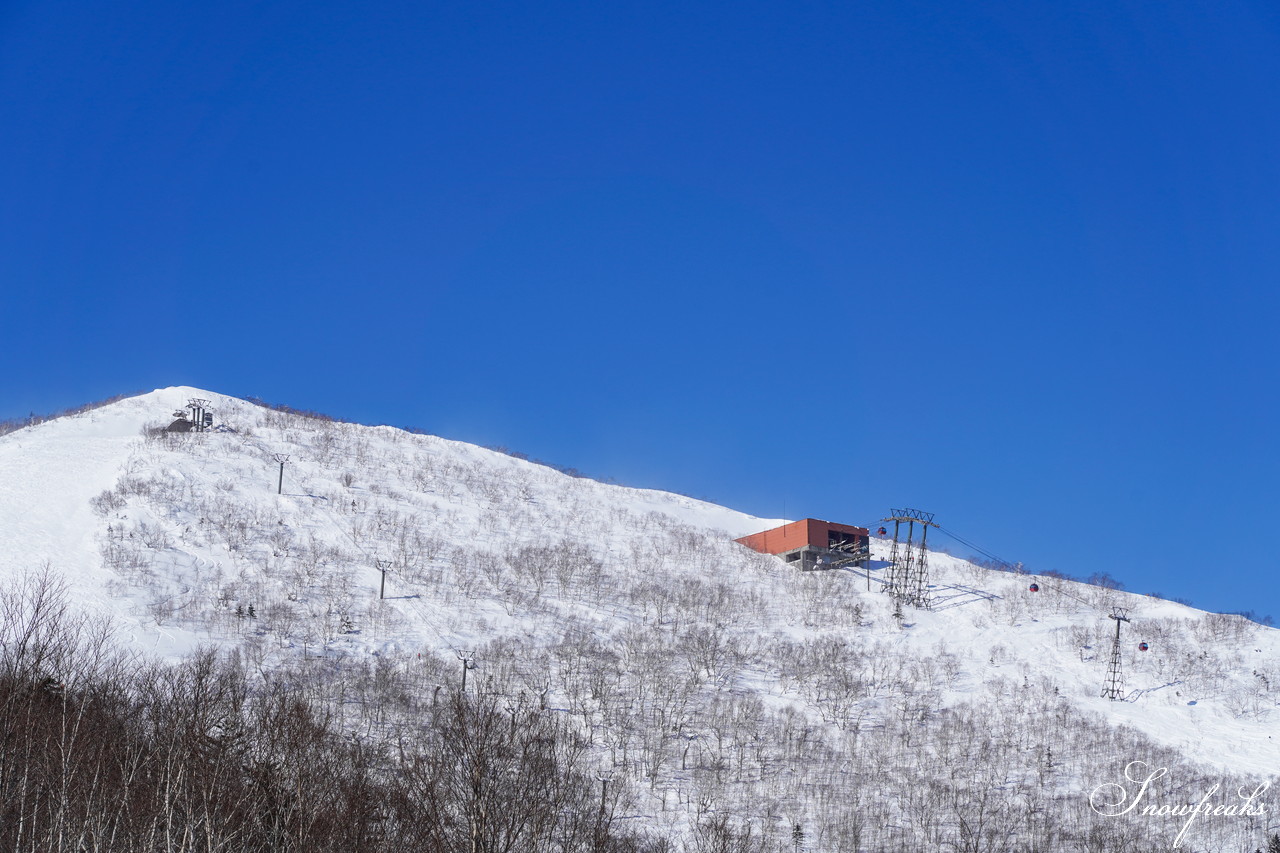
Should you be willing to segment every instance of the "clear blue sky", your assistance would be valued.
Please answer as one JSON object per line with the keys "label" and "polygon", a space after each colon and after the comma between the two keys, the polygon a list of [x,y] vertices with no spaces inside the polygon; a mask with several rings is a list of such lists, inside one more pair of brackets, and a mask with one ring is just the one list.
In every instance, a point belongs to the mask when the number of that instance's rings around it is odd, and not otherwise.
{"label": "clear blue sky", "polygon": [[51,410],[126,391],[184,383],[510,448],[626,483],[680,490],[754,513],[869,523],[894,506],[919,506],[988,550],[1038,569],[1111,573],[1135,591],[1186,597],[1207,608],[1280,614],[1271,523],[1277,512],[1277,276],[1280,254],[1280,6],[1265,2],[647,3],[9,2],[0,5],[0,326],[8,359],[0,380],[0,418]]}

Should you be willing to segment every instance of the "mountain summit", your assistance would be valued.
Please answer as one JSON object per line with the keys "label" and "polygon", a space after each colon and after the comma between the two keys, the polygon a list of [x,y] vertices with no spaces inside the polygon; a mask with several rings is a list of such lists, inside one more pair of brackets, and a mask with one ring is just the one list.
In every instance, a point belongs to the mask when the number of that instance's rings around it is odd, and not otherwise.
{"label": "mountain summit", "polygon": [[[170,659],[210,645],[315,688],[345,727],[368,737],[388,736],[396,714],[355,696],[349,673],[371,668],[420,698],[456,689],[559,717],[575,728],[606,779],[631,786],[629,819],[654,831],[696,837],[696,828],[717,815],[775,850],[949,849],[1164,849],[1184,823],[1166,815],[1108,815],[1089,800],[1099,786],[1122,784],[1132,762],[1170,769],[1147,795],[1153,803],[1193,802],[1212,788],[1254,787],[1280,767],[1280,743],[1271,736],[1280,634],[1248,621],[1098,586],[989,570],[945,553],[929,554],[929,609],[908,607],[899,618],[882,590],[890,543],[873,535],[869,564],[806,572],[733,541],[783,524],[670,493],[603,484],[505,454],[438,437],[343,422],[176,386],[27,427],[0,437],[0,571],[8,582],[46,566],[64,579],[74,604],[112,619],[121,644]],[[1266,821],[1201,817],[1186,838],[1231,850],[1255,843]],[[1115,607],[1128,614],[1121,628],[1121,702],[1102,698],[1117,625]],[[194,400],[212,417],[191,416]]]}

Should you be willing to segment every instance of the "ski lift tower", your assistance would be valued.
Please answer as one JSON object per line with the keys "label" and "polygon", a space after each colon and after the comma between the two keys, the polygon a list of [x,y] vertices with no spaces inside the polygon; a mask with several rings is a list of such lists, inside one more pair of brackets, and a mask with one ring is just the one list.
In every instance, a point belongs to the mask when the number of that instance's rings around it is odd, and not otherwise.
{"label": "ski lift tower", "polygon": [[1116,702],[1123,699],[1123,679],[1121,663],[1121,650],[1120,641],[1121,623],[1131,621],[1128,617],[1129,608],[1113,607],[1112,612],[1109,617],[1116,621],[1116,631],[1113,642],[1106,680],[1101,696]]}
{"label": "ski lift tower", "polygon": [[[895,599],[896,606],[900,608],[903,603],[926,609],[930,606],[928,595],[928,571],[926,542],[928,527],[939,527],[933,520],[935,514],[915,509],[891,509],[891,516],[880,521],[894,523],[892,548],[885,591]],[[921,528],[921,537],[918,544],[914,541],[914,528],[918,523]],[[906,540],[901,542],[901,527],[904,522],[907,526]]]}
{"label": "ski lift tower", "polygon": [[203,432],[213,424],[213,415],[210,407],[211,401],[200,398],[192,398],[187,404],[186,408],[191,411],[190,418],[193,431]]}

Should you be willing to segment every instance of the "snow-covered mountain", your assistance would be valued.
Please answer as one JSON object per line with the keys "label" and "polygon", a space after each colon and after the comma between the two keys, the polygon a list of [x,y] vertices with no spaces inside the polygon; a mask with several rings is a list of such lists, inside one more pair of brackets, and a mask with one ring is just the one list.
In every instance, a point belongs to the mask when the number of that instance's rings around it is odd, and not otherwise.
{"label": "snow-covered mountain", "polygon": [[[810,850],[1165,850],[1188,818],[1137,813],[1109,817],[1092,792],[1123,779],[1130,761],[1169,769],[1144,795],[1151,804],[1195,803],[1219,784],[1212,803],[1227,803],[1280,769],[1280,735],[1272,736],[1280,685],[1280,633],[1237,617],[1204,613],[1179,604],[1073,582],[990,571],[941,552],[930,555],[933,607],[897,619],[880,586],[889,543],[872,539],[872,569],[801,573],[732,539],[782,523],[669,493],[607,485],[457,441],[285,412],[195,388],[177,386],[31,426],[0,437],[0,576],[10,581],[46,565],[64,577],[77,606],[112,617],[120,642],[163,657],[179,657],[206,643],[238,651],[262,670],[283,669],[321,682],[338,667],[376,662],[419,691],[455,685],[469,658],[469,690],[532,704],[571,721],[588,741],[598,767],[631,785],[630,820],[679,837],[712,815],[727,816],[769,843]],[[1253,850],[1274,819],[1220,815],[1199,817],[1181,843],[1185,849]],[[1107,615],[1114,606],[1130,608],[1123,639],[1125,702],[1100,698],[1115,624]],[[192,397],[210,400],[215,426],[202,434],[163,431]],[[338,694],[328,697],[345,725],[373,735],[393,723]]]}

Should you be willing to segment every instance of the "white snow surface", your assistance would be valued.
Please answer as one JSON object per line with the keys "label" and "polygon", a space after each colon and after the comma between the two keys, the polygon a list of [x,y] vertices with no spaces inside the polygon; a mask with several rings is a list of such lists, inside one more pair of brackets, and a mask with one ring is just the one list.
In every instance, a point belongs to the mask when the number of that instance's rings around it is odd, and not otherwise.
{"label": "white snow surface", "polygon": [[[281,616],[270,630],[280,654],[411,656],[428,649],[452,660],[454,652],[507,636],[532,647],[550,644],[563,624],[588,625],[603,638],[689,616],[616,592],[649,584],[681,609],[677,589],[721,587],[735,605],[696,616],[759,643],[857,634],[916,658],[954,657],[957,674],[936,691],[943,704],[971,701],[1029,680],[1043,680],[1081,709],[1140,732],[1195,761],[1236,773],[1271,777],[1280,766],[1280,734],[1274,735],[1280,632],[1158,599],[1049,578],[1032,594],[1029,576],[986,570],[939,551],[930,554],[933,610],[910,609],[900,626],[880,588],[889,543],[874,538],[871,576],[844,569],[804,578],[777,559],[754,554],[731,540],[781,523],[670,493],[603,484],[464,443],[390,428],[335,424],[274,412],[239,399],[189,387],[172,387],[0,436],[0,575],[7,581],[46,564],[65,578],[77,606],[114,617],[122,640],[166,657],[178,657],[202,643],[236,645],[248,631],[232,608],[256,603],[263,624],[267,607],[281,604],[297,618]],[[580,542],[603,567],[594,577],[522,574],[518,548]],[[736,693],[754,692],[770,707],[803,703],[797,690],[768,667],[747,662],[719,673]],[[161,440],[143,438],[143,427],[163,425],[195,396],[212,401],[216,431]],[[1114,623],[1106,616],[1115,605],[1131,608],[1123,637],[1126,702],[1100,698]],[[378,560],[389,560],[387,601],[378,603]],[[115,488],[120,502],[103,513],[90,506],[94,498]],[[273,453],[290,453],[280,496]],[[130,552],[112,564],[104,555],[114,541]],[[340,613],[359,625],[353,633],[335,628]],[[426,545],[397,546],[411,528]],[[300,555],[324,550],[307,570]],[[487,552],[491,558],[459,558],[466,552]]]}

